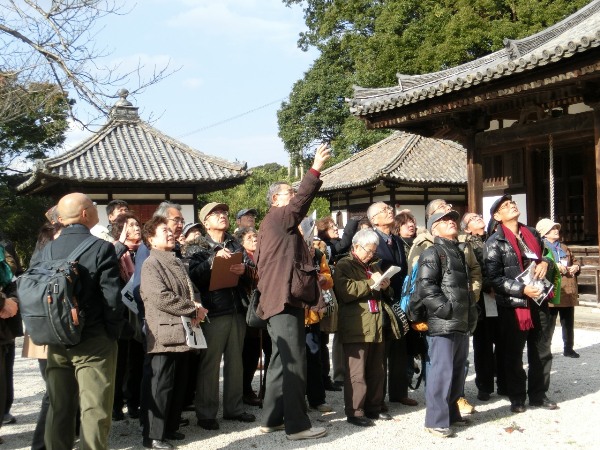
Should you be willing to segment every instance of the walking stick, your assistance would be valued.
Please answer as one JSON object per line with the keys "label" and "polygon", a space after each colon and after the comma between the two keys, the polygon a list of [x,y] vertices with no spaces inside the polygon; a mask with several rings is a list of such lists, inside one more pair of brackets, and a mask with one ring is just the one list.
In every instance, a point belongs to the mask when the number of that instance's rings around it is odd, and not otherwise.
{"label": "walking stick", "polygon": [[259,409],[263,407],[264,395],[264,391],[263,368],[263,330],[259,328],[259,368],[260,379],[259,384],[259,392],[260,402]]}

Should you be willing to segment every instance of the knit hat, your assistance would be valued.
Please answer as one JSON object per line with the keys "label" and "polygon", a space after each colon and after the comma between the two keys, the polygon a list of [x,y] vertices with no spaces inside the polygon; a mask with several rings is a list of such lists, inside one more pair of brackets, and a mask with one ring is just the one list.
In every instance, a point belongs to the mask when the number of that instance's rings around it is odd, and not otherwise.
{"label": "knit hat", "polygon": [[552,228],[556,227],[560,230],[561,226],[560,224],[555,222],[548,218],[544,218],[537,222],[536,227],[535,227],[538,232],[543,238]]}

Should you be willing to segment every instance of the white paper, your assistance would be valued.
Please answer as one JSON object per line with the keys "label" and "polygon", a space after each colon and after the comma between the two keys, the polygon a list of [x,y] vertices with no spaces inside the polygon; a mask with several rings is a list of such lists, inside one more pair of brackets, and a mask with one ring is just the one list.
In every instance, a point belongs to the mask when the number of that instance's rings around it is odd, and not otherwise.
{"label": "white paper", "polygon": [[493,294],[489,294],[484,292],[483,294],[485,309],[486,317],[498,317],[498,313],[497,306],[495,299],[495,297]]}
{"label": "white paper", "polygon": [[516,280],[541,290],[542,292],[538,297],[531,299],[539,305],[543,304],[542,303],[553,290],[554,288],[553,284],[545,278],[541,279],[534,278],[534,273],[536,265],[533,261],[526,270],[516,277]]}
{"label": "white paper", "polygon": [[386,279],[389,279],[394,275],[399,272],[400,272],[401,268],[397,266],[392,265],[383,273],[380,279],[376,282],[371,287],[372,290],[379,291],[381,282]]}
{"label": "white paper", "polygon": [[181,316],[182,321],[186,334],[186,343],[190,348],[203,349],[207,348],[207,344],[204,335],[200,326],[192,326],[192,321],[190,317],[185,316]]}
{"label": "white paper", "polygon": [[137,315],[138,313],[138,307],[135,301],[133,293],[133,284],[134,276],[132,276],[121,292],[122,296],[121,298],[126,307],[130,310]]}

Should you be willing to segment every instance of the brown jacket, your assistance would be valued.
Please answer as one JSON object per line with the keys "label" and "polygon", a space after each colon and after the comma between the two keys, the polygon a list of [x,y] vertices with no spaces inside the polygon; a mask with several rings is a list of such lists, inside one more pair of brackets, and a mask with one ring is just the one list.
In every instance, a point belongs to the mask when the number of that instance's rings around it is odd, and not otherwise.
{"label": "brown jacket", "polygon": [[296,194],[285,207],[271,207],[260,226],[257,249],[255,255],[259,278],[258,288],[261,293],[261,299],[257,312],[260,317],[267,319],[283,311],[286,304],[296,307],[304,307],[303,303],[312,305],[318,300],[319,292],[316,273],[308,247],[299,232],[298,226],[308,212],[312,201],[323,182],[310,170],[305,176],[300,185]]}
{"label": "brown jacket", "polygon": [[[561,279],[560,303],[556,305],[549,302],[549,307],[573,307],[579,305],[578,296],[577,273],[574,275],[563,275]],[[576,264],[579,265],[579,261],[574,256],[571,250],[566,245],[561,243],[562,249],[566,252],[568,259],[568,267]]]}
{"label": "brown jacket", "polygon": [[150,255],[143,264],[141,275],[140,293],[145,309],[147,348],[147,353],[182,352],[191,350],[185,340],[185,332],[182,321],[180,316],[192,316],[196,310],[193,300],[193,288],[183,264],[176,256],[174,252],[169,251],[151,250]]}

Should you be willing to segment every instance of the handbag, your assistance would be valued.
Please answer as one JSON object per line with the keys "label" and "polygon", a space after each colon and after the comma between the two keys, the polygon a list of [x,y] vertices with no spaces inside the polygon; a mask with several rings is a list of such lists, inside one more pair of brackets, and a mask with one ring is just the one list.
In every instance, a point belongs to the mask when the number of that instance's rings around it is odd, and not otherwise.
{"label": "handbag", "polygon": [[254,289],[250,297],[249,303],[246,314],[246,321],[248,326],[261,329],[267,329],[267,321],[263,319],[258,316],[256,311],[259,305],[260,301],[260,292],[258,289]]}

